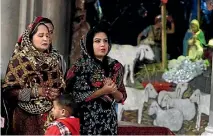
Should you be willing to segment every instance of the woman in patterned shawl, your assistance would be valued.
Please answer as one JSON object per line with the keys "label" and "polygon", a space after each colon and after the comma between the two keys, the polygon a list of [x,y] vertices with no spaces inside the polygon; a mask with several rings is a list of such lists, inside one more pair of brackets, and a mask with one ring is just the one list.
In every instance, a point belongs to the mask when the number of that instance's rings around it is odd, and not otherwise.
{"label": "woman in patterned shawl", "polygon": [[[45,23],[46,27],[47,25],[49,29],[50,38],[50,42],[52,45],[53,37],[54,29],[55,29],[52,21],[48,18],[42,17],[41,22]],[[66,68],[66,63],[64,59],[63,55],[60,54],[60,61],[61,69],[62,69],[64,76],[65,74],[67,69]],[[59,53],[58,50],[57,50],[53,48],[53,51],[57,51],[55,52]]]}
{"label": "woman in patterned shawl", "polygon": [[30,135],[40,135],[44,134],[43,128],[48,114],[52,107],[52,101],[63,91],[65,87],[65,83],[63,79],[63,75],[59,65],[60,55],[52,49],[50,42],[49,34],[49,30],[47,26],[42,22],[42,18],[40,17],[35,19],[33,23],[26,29],[19,41],[15,46],[14,52],[9,62],[5,78],[5,84],[3,85],[4,93],[4,97],[6,97],[9,102],[14,102],[11,104],[13,107],[13,115],[12,124],[13,134]]}
{"label": "woman in patterned shawl", "polygon": [[[44,23],[47,27],[48,26],[50,38],[50,44],[52,44],[53,38],[54,29],[54,25],[52,21],[48,18],[42,17],[43,16],[39,16],[34,19]],[[61,68],[63,72],[64,76],[65,74],[67,69],[66,68],[66,63],[63,56],[60,54],[60,62]],[[18,41],[19,45],[20,44],[22,40],[22,36],[21,36]],[[57,52],[58,53],[59,53],[58,50],[57,50],[53,47],[52,47],[53,49],[52,50]],[[30,26],[33,24],[28,25]]]}
{"label": "woman in patterned shawl", "polygon": [[111,44],[110,44],[108,31],[103,29],[105,25],[99,25],[88,32],[85,38],[81,40],[82,53],[82,57],[77,60],[72,67],[68,70],[67,75],[67,89],[74,99],[79,105],[79,115],[81,126],[80,134],[85,135],[99,135],[97,134],[106,135],[113,135],[117,134],[117,116],[115,106],[115,102],[123,102],[126,98],[126,91],[123,82],[123,74],[124,70],[122,64],[115,60],[107,56],[107,55],[110,50]]}

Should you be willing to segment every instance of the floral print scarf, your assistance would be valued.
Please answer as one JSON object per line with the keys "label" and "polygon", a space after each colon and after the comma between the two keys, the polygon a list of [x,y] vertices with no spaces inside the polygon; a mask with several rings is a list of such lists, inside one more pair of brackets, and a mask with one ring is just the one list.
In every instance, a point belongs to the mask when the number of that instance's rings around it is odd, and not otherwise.
{"label": "floral print scarf", "polygon": [[[60,57],[58,53],[52,50],[52,48],[49,48],[49,50],[45,52],[39,52],[33,45],[29,37],[34,27],[34,29],[42,22],[37,22],[32,24],[32,26],[27,28],[23,34],[20,41],[21,43],[17,43],[14,50],[13,54],[9,62],[6,73],[5,79],[5,83],[2,87],[6,90],[4,91],[15,89],[31,88],[36,87],[44,87],[57,88],[61,91],[63,91],[65,87],[65,83],[63,77],[62,71],[60,69],[59,63],[59,59]],[[51,105],[49,101],[45,99],[46,103]],[[51,106],[48,107],[47,111],[51,109]],[[31,102],[28,102],[31,103],[32,105],[36,105]],[[43,107],[45,107],[45,104],[43,104]],[[43,112],[45,111],[41,111],[39,112]]]}
{"label": "floral print scarf", "polygon": [[[68,70],[67,75],[67,85],[68,89],[65,89],[72,95],[76,102],[82,102],[86,100],[89,96],[97,90],[103,87],[103,83],[104,79],[108,77],[112,79],[116,84],[118,88],[118,90],[122,92],[125,96],[123,97],[126,98],[125,88],[123,84],[123,67],[118,61],[107,56],[106,55],[102,62],[98,60],[94,57],[93,50],[93,48],[88,46],[87,42],[86,38],[88,38],[88,34],[87,33],[87,37],[83,37],[81,40],[81,57],[74,64],[71,69]],[[109,95],[104,95],[106,96],[101,96],[100,98],[107,102],[112,102],[114,101],[113,97]]]}

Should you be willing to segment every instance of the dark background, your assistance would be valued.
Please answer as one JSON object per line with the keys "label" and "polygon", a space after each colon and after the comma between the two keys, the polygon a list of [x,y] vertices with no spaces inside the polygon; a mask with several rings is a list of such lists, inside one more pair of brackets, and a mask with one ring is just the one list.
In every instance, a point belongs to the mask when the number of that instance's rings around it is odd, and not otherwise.
{"label": "dark background", "polygon": [[[137,37],[139,33],[149,25],[154,24],[154,19],[157,15],[161,14],[160,0],[100,0],[100,2],[103,14],[103,19],[108,21],[111,25],[111,37],[112,43],[125,44],[130,44],[135,46],[137,42]],[[167,51],[170,55],[171,59],[176,58],[181,55],[182,51],[182,43],[185,33],[188,29],[191,7],[193,0],[168,0],[167,6],[168,15],[171,15],[173,17],[175,25],[175,34],[167,34]],[[95,0],[92,0],[86,3],[87,15],[87,20],[92,27],[96,25],[99,21],[97,12],[94,7]],[[144,16],[145,11],[147,11],[147,16]]]}

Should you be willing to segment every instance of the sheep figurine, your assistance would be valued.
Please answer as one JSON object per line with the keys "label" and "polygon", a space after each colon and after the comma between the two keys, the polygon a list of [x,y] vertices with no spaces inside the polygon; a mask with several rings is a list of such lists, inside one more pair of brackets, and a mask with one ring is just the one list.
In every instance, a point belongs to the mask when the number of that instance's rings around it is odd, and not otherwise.
{"label": "sheep figurine", "polygon": [[171,92],[165,91],[164,90],[159,92],[158,99],[158,104],[161,105],[161,102],[164,96],[167,94],[172,98],[182,98],[182,97],[184,93],[187,89],[188,87],[188,83],[178,83],[176,87],[175,91]]}
{"label": "sheep figurine", "polygon": [[145,58],[149,60],[154,60],[154,55],[153,51],[149,45],[146,45],[142,44],[137,46],[127,45],[112,44],[112,46],[111,50],[108,55],[109,56],[117,60],[123,65],[125,70],[124,73],[124,77],[123,81],[125,86],[127,83],[127,77],[129,70],[130,72],[130,77],[131,83],[135,84],[134,83],[134,71],[135,63],[138,59],[141,61]]}
{"label": "sheep figurine", "polygon": [[190,101],[190,99],[184,99],[176,98],[172,98],[167,94],[166,94],[163,99],[161,105],[163,107],[167,107],[168,110],[171,107],[179,110],[183,113],[184,119],[184,120],[188,120],[188,121],[193,119],[195,117],[196,111],[195,104]]}
{"label": "sheep figurine", "polygon": [[134,88],[126,87],[126,92],[128,97],[127,98],[124,103],[124,105],[120,104],[118,104],[118,121],[121,121],[121,118],[124,110],[138,110],[138,124],[140,124],[142,119],[143,106],[144,102],[148,102],[148,98],[156,98],[158,94],[154,88],[152,84],[148,83],[150,84],[147,84],[144,90],[139,90]]}
{"label": "sheep figurine", "polygon": [[210,111],[209,112],[210,108],[210,94],[203,93],[198,89],[196,89],[190,97],[191,102],[193,102],[197,104],[198,106],[198,108],[197,119],[195,128],[199,131],[200,127],[201,115],[203,113],[207,115],[209,115]]}
{"label": "sheep figurine", "polygon": [[166,127],[170,129],[172,131],[179,131],[181,129],[183,122],[183,113],[177,109],[174,108],[166,110],[162,110],[156,101],[153,101],[150,106],[149,109],[148,113],[150,116],[156,114],[156,118],[154,119],[153,124],[156,126]]}

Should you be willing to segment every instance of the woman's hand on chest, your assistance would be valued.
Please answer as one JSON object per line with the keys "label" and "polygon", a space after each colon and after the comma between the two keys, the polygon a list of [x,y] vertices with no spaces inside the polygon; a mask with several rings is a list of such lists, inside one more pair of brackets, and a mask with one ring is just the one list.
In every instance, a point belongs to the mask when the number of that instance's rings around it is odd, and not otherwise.
{"label": "woman's hand on chest", "polygon": [[107,78],[104,80],[104,86],[102,88],[102,93],[105,94],[111,94],[115,92],[116,90],[117,92],[117,86],[111,79]]}

